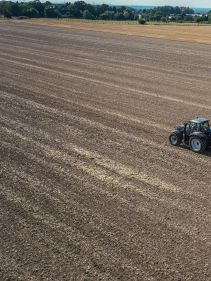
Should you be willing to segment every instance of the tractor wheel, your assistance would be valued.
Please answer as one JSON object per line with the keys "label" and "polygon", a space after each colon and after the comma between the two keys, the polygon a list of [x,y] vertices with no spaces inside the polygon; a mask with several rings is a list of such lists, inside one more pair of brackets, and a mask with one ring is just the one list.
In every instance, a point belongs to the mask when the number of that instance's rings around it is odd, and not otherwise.
{"label": "tractor wheel", "polygon": [[172,145],[177,146],[181,144],[181,138],[179,138],[177,134],[173,133],[169,136],[169,140]]}
{"label": "tractor wheel", "polygon": [[203,140],[198,137],[193,136],[193,137],[190,138],[190,146],[191,150],[197,153],[202,153],[206,150],[207,144],[206,140]]}

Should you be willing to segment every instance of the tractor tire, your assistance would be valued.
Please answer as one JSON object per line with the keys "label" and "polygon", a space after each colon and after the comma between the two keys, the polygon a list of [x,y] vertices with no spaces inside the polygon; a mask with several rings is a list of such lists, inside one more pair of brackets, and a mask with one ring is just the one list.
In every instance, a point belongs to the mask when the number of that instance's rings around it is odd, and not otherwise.
{"label": "tractor tire", "polygon": [[206,149],[207,145],[207,141],[199,138],[199,137],[194,136],[190,138],[189,144],[192,151],[198,153],[203,153]]}
{"label": "tractor tire", "polygon": [[177,146],[181,144],[181,138],[179,138],[177,134],[173,133],[169,136],[169,141],[171,145]]}

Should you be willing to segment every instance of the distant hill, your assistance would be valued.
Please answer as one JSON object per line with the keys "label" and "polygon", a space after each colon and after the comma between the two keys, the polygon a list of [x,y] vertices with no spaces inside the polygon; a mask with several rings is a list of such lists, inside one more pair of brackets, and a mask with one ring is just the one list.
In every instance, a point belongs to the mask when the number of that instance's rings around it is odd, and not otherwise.
{"label": "distant hill", "polygon": [[147,9],[152,9],[156,7],[157,6],[147,6],[139,5],[141,6],[135,5],[131,6],[129,6],[135,9],[139,10],[142,9],[140,10]]}
{"label": "distant hill", "polygon": [[[189,7],[192,8],[195,12],[196,13],[206,13],[210,11],[211,11],[211,8],[195,8]],[[138,10],[143,9],[141,10],[146,9],[152,9],[156,7],[157,6],[140,6],[132,5],[134,6],[129,6],[131,7]]]}
{"label": "distant hill", "polygon": [[193,8],[196,13],[206,13],[210,11],[211,11],[211,8]]}

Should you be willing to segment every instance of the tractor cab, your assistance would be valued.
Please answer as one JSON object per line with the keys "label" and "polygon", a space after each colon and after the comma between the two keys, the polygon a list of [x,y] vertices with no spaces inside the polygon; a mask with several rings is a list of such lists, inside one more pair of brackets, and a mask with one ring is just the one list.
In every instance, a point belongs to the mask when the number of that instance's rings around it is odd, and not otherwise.
{"label": "tractor cab", "polygon": [[204,118],[196,118],[198,119],[194,119],[186,123],[185,124],[185,134],[188,135],[192,134],[194,132],[201,132],[206,134],[209,133],[210,129],[209,120]]}

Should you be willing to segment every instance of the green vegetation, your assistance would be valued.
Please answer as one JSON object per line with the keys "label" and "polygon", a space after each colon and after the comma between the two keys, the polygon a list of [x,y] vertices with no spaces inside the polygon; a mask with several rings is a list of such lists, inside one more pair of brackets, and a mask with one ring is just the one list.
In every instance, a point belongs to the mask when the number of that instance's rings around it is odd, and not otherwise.
{"label": "green vegetation", "polygon": [[40,17],[53,18],[77,18],[81,19],[102,20],[138,20],[139,11],[135,9],[123,6],[119,7],[106,5],[107,4],[98,5],[94,5],[88,4],[83,1],[77,1],[73,3],[57,4],[53,4],[47,0],[45,3],[42,3],[38,0],[28,2],[18,2],[4,1],[0,1],[0,14],[7,18],[16,17],[25,17],[36,18]]}
{"label": "green vegetation", "polygon": [[153,9],[141,11],[142,19],[143,17],[146,21],[155,22],[171,22],[186,23],[190,22],[201,23],[211,23],[211,11],[207,14],[200,14],[194,13],[194,10],[189,8],[190,7],[177,7],[167,6],[163,6],[161,7],[157,7]]}
{"label": "green vegetation", "polygon": [[148,10],[137,10],[133,8],[122,6],[111,6],[106,4],[98,5],[92,5],[82,1],[77,1],[73,3],[68,2],[63,4],[53,4],[48,1],[42,3],[38,0],[34,0],[36,1],[24,2],[0,1],[0,17],[11,18],[11,17],[26,18],[73,18],[77,19],[100,20],[129,21],[137,21],[138,19],[139,24],[144,24],[147,22],[155,22],[166,23],[170,22],[189,23],[193,22],[198,23],[211,23],[211,11],[207,14],[195,14],[193,10],[187,7],[176,7],[166,6],[158,7]]}

